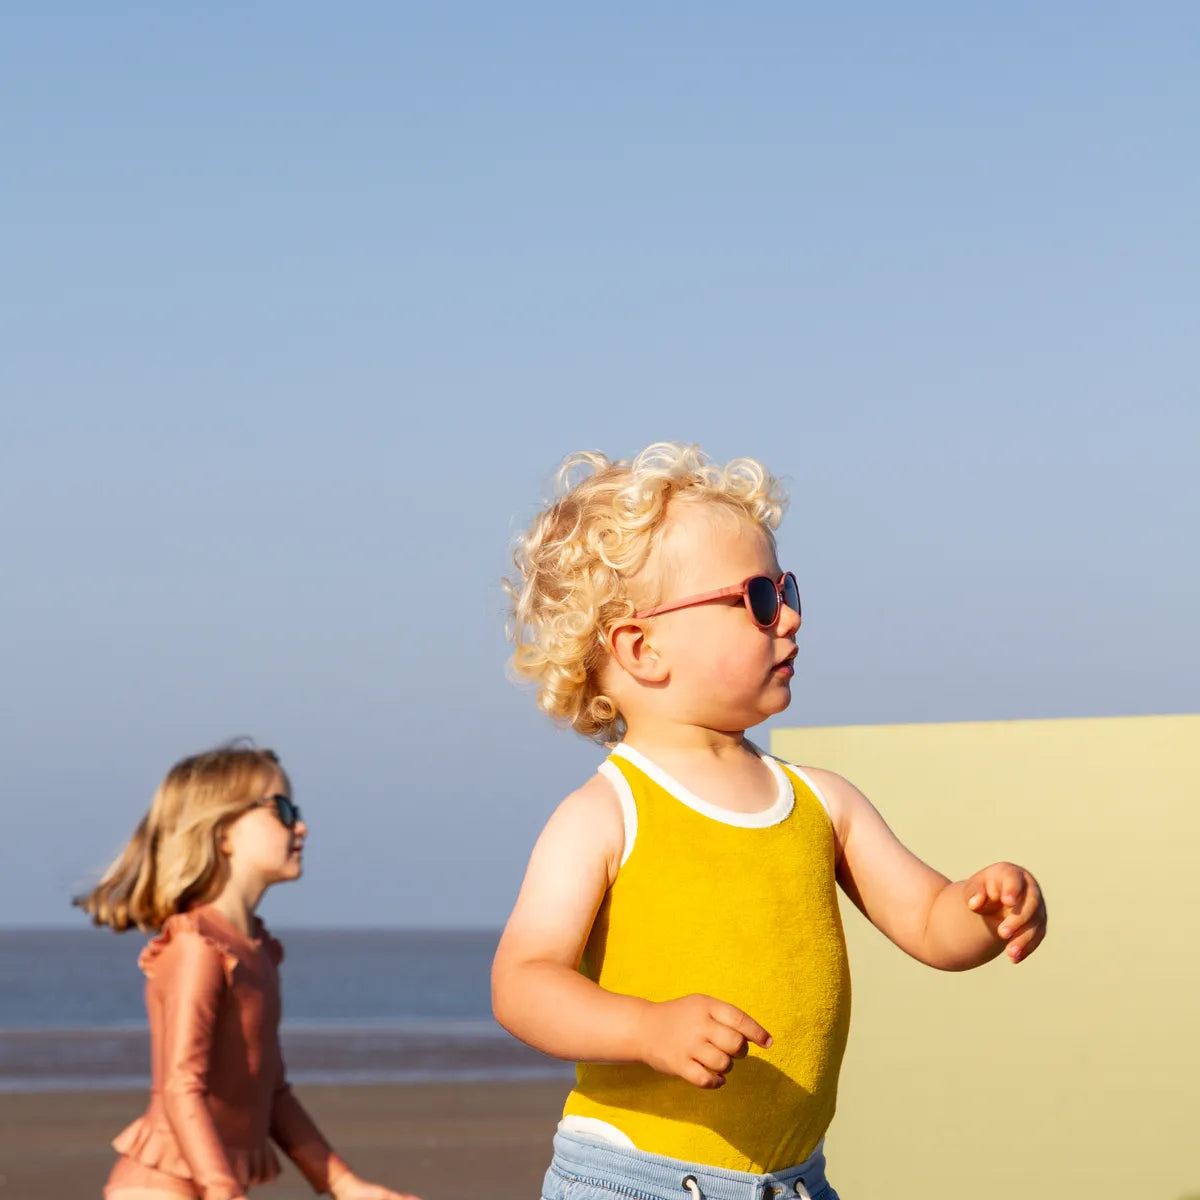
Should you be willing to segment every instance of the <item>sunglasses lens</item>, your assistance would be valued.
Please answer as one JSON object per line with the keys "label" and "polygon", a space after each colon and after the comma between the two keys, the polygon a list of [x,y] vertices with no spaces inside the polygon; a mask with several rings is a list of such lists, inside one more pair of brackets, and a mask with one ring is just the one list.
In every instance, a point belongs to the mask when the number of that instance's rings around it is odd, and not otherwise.
{"label": "sunglasses lens", "polygon": [[784,577],[782,587],[783,603],[798,614],[801,614],[801,605],[797,581],[791,572],[787,572]]}
{"label": "sunglasses lens", "polygon": [[751,615],[757,624],[765,628],[774,624],[778,616],[779,597],[775,582],[765,576],[758,576],[749,580],[746,585],[746,594]]}
{"label": "sunglasses lens", "polygon": [[287,829],[293,829],[300,817],[300,810],[289,797],[282,795],[272,796],[278,818]]}

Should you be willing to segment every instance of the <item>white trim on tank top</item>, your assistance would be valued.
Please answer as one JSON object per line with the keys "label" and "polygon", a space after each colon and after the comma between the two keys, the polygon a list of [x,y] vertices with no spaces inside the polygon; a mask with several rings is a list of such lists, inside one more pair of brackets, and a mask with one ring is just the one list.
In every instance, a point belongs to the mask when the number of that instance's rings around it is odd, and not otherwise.
{"label": "white trim on tank top", "polygon": [[800,778],[812,792],[828,816],[832,822],[832,817],[829,805],[823,793],[805,770],[797,765],[785,760],[778,760],[785,767]]}
{"label": "white trim on tank top", "polygon": [[619,866],[624,865],[633,849],[638,827],[638,815],[635,801],[628,781],[620,769],[606,759],[598,766],[598,773],[608,779],[616,791],[622,810],[624,838],[624,846]]}
{"label": "white trim on tank top", "polygon": [[638,750],[622,742],[612,748],[611,754],[623,757],[679,801],[700,814],[727,825],[746,828],[765,828],[781,823],[790,813],[794,805],[794,793],[791,783],[775,759],[751,743],[747,743],[772,773],[777,787],[777,797],[768,808],[757,812],[738,812],[715,805],[697,796]]}
{"label": "white trim on tank top", "polygon": [[[711,804],[697,797],[639,751],[623,743],[614,746],[611,753],[618,754],[637,767],[676,798],[699,813],[726,824],[742,827],[767,827],[780,822],[789,815],[794,805],[794,789],[775,758],[765,753],[748,740],[748,744],[775,775],[780,793],[771,807],[758,813],[736,813]],[[612,784],[622,809],[624,844],[619,866],[623,866],[632,852],[638,829],[637,808],[628,779],[616,766],[606,759],[598,766],[598,772]],[[783,762],[787,768],[802,779],[821,805],[828,817],[832,819],[828,803],[821,790],[804,769],[790,762]]]}

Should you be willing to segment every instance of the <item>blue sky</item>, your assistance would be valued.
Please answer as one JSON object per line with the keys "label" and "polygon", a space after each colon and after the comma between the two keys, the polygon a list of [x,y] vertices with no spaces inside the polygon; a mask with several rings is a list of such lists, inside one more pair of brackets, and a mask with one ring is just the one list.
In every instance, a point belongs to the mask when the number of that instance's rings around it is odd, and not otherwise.
{"label": "blue sky", "polygon": [[0,532],[3,536],[0,923],[71,923],[67,897],[118,849],[174,758],[239,733],[279,749],[313,826],[308,877],[265,905],[277,924],[501,924],[540,823],[601,752],[547,722],[506,678],[501,578],[514,533],[531,517],[560,458],[583,447],[625,456],[662,437],[697,442],[715,457],[758,456],[790,483],[780,556],[800,577],[807,615],[787,725],[1195,712],[1200,675],[1197,337],[1197,10],[1185,4],[1010,6],[992,12],[933,2],[829,12],[802,5],[612,5],[586,12],[553,5],[213,5],[202,11],[61,3],[11,13],[0,49],[5,84],[0,386]]}

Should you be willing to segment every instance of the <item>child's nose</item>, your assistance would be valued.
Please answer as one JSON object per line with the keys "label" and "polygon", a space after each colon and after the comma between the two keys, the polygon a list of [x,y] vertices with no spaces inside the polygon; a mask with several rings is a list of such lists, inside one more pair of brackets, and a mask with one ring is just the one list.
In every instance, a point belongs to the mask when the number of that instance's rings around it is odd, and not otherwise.
{"label": "child's nose", "polygon": [[293,831],[295,835],[301,838],[307,838],[308,827],[305,821],[301,819],[298,819],[294,827]]}
{"label": "child's nose", "polygon": [[801,614],[785,604],[780,604],[780,612],[776,626],[776,633],[782,636],[790,636],[797,632],[801,625]]}

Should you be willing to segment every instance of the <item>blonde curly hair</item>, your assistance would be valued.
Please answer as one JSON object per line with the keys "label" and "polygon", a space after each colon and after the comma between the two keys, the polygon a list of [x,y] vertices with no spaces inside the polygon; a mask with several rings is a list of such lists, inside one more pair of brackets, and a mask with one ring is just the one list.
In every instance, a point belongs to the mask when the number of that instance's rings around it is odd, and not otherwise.
{"label": "blonde curly hair", "polygon": [[514,646],[512,673],[536,685],[538,706],[554,719],[601,743],[615,742],[624,735],[625,723],[613,699],[600,689],[600,670],[609,657],[608,634],[637,610],[628,589],[660,545],[670,504],[684,502],[712,503],[757,524],[772,541],[787,501],[780,483],[757,461],[741,457],[723,465],[711,462],[697,446],[662,441],[649,446],[631,461],[614,461],[598,451],[578,452],[565,459],[556,477],[556,496],[517,540],[513,555],[516,576],[503,582],[511,603],[507,633]]}

